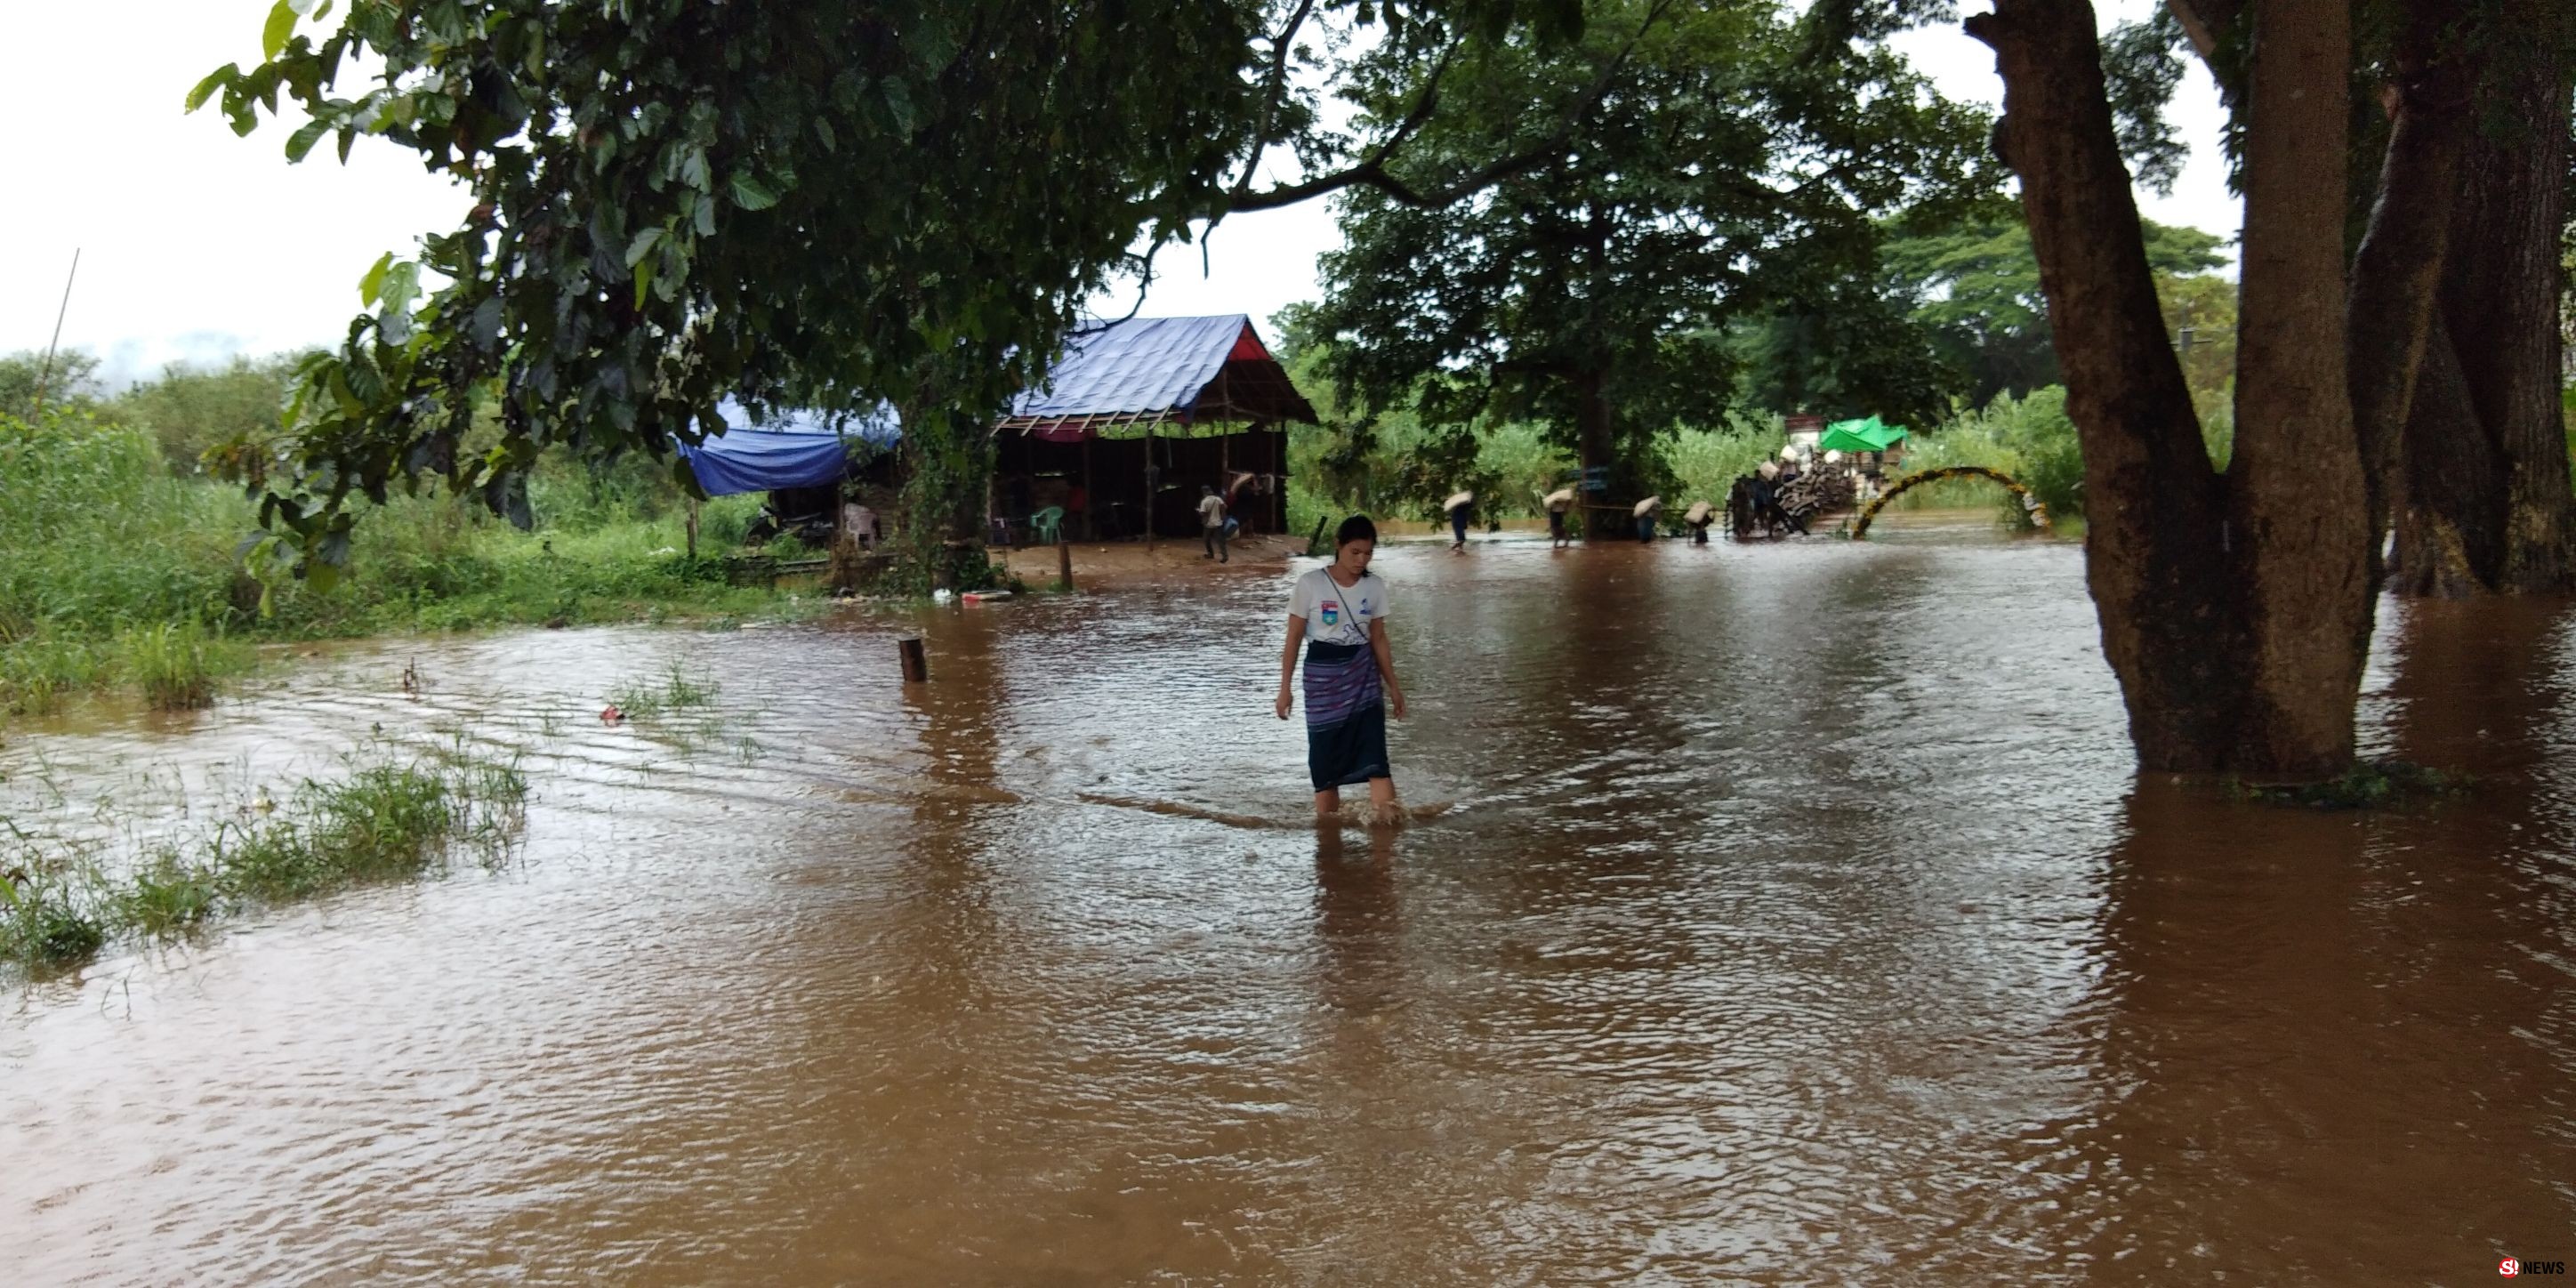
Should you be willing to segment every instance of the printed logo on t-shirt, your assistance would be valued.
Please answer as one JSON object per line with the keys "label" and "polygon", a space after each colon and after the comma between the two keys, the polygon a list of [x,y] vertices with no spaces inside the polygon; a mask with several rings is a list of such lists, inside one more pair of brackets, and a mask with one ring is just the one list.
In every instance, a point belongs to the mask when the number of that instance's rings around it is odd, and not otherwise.
{"label": "printed logo on t-shirt", "polygon": [[1320,613],[1322,623],[1327,626],[1335,625],[1339,622],[1340,608],[1338,601],[1327,600],[1320,603]]}

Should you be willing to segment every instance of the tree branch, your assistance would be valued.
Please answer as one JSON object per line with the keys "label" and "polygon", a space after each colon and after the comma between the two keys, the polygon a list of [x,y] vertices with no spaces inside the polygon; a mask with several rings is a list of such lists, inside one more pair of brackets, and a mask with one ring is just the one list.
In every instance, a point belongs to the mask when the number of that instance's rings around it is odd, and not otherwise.
{"label": "tree branch", "polygon": [[1235,190],[1237,198],[1248,191],[1257,173],[1260,157],[1271,145],[1280,108],[1286,96],[1287,64],[1295,35],[1312,14],[1318,0],[1301,0],[1299,4],[1272,43],[1272,56],[1261,128],[1256,134],[1246,160],[1244,173]]}
{"label": "tree branch", "polygon": [[1356,186],[1373,187],[1401,205],[1422,208],[1445,206],[1560,157],[1570,144],[1575,126],[1605,97],[1635,48],[1671,6],[1673,0],[1656,0],[1638,27],[1577,103],[1559,118],[1556,128],[1537,144],[1490,163],[1449,184],[1423,189],[1393,174],[1387,165],[1401,145],[1427,122],[1436,104],[1437,83],[1458,46],[1446,50],[1428,85],[1390,136],[1361,161],[1335,173],[1255,193],[1239,193],[1228,205],[1228,211],[1254,211],[1279,208]]}
{"label": "tree branch", "polygon": [[2177,18],[2194,48],[2205,63],[2211,63],[2219,44],[2220,34],[2233,26],[2241,11],[2243,0],[2165,0],[2167,9]]}

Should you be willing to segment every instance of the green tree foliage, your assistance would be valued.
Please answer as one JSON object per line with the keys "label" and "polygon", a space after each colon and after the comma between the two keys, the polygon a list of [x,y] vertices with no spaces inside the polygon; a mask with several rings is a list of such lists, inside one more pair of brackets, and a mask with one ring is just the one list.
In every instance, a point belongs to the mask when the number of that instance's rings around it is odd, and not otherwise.
{"label": "green tree foliage", "polygon": [[[1907,282],[1916,301],[1912,317],[1933,330],[1943,359],[1967,376],[1970,404],[1981,407],[2000,391],[2023,397],[2038,388],[2060,382],[2037,259],[2026,227],[2016,221],[1971,224],[1943,233],[1895,240],[1887,249],[1888,265]],[[2204,274],[2223,265],[2222,238],[2198,230],[2143,221],[2150,265],[2162,280]]]}
{"label": "green tree foliage", "polygon": [[1438,519],[1443,498],[1461,489],[1476,493],[1478,516],[1493,519],[1538,515],[1544,495],[1572,476],[1576,460],[1538,423],[1523,421],[1488,423],[1472,436],[1425,424],[1410,401],[1364,415],[1338,396],[1329,377],[1330,345],[1311,336],[1312,305],[1292,305],[1273,320],[1279,351],[1298,387],[1309,390],[1320,424],[1290,427],[1291,484],[1319,511],[1356,512],[1424,520]]}
{"label": "green tree foliage", "polygon": [[172,363],[157,379],[140,384],[115,400],[114,418],[152,433],[174,473],[197,473],[204,453],[226,442],[266,442],[277,438],[286,391],[304,355],[280,355],[262,359],[237,356],[214,368]]}
{"label": "green tree foliage", "polygon": [[1817,413],[1835,421],[1877,414],[1891,422],[1923,427],[1945,419],[1952,404],[1970,391],[1969,373],[1954,361],[1941,331],[1921,315],[1917,293],[1905,279],[1885,271],[1826,284],[1791,307],[1773,311],[1738,329],[1732,351],[1742,370],[1741,393],[1747,404],[1788,415]]}
{"label": "green tree foliage", "polygon": [[1837,44],[1818,26],[1763,3],[1674,4],[1596,4],[1582,42],[1562,51],[1517,39],[1434,62],[1398,55],[1377,60],[1359,100],[1372,123],[1396,121],[1436,85],[1442,111],[1417,128],[1418,154],[1434,158],[1507,154],[1530,128],[1528,103],[1558,101],[1623,58],[1619,92],[1598,98],[1575,122],[1570,148],[1503,178],[1488,191],[1449,210],[1420,210],[1370,190],[1352,190],[1341,207],[1347,246],[1323,265],[1332,288],[1310,322],[1332,345],[1328,370],[1365,413],[1406,405],[1469,451],[1471,425],[1538,420],[1589,463],[1609,465],[1618,493],[1652,485],[1655,439],[1680,423],[1720,423],[1732,398],[1737,355],[1724,336],[1731,322],[1790,300],[1829,298],[1832,284],[1873,268],[1882,217],[1928,203],[1967,200],[1985,190],[1983,113],[1942,100],[1895,54],[1877,43]]}
{"label": "green tree foliage", "polygon": [[0,414],[24,419],[32,416],[39,384],[43,386],[48,407],[83,407],[94,403],[102,392],[95,375],[100,360],[83,350],[55,351],[48,365],[46,354],[38,349],[0,355]]}
{"label": "green tree foliage", "polygon": [[[1188,237],[1191,221],[1265,201],[1248,179],[1268,145],[1295,140],[1300,159],[1328,170],[1352,141],[1314,132],[1314,96],[1297,75],[1316,61],[1311,21],[1379,25],[1382,49],[1435,55],[1535,18],[1558,32],[1578,26],[1574,0],[1484,0],[1410,7],[1378,0],[1142,0],[1111,6],[1064,0],[642,0],[603,6],[532,0],[351,0],[334,26],[313,0],[279,0],[266,27],[262,63],[218,69],[189,96],[191,109],[214,102],[242,133],[286,99],[303,119],[285,144],[290,159],[367,133],[409,148],[469,190],[471,212],[459,228],[425,239],[418,260],[383,259],[362,285],[369,307],[336,352],[305,364],[286,406],[294,437],[278,458],[245,448],[221,462],[265,491],[262,521],[293,532],[326,569],[346,555],[352,493],[376,499],[432,474],[504,511],[541,449],[560,444],[588,458],[649,453],[714,428],[722,395],[844,412],[887,400],[902,410],[916,467],[915,514],[961,516],[982,484],[983,419],[1043,367],[1084,301],[1154,248]],[[484,387],[498,383],[501,438],[486,451],[462,449]],[[1315,184],[1370,181],[1369,158]]]}

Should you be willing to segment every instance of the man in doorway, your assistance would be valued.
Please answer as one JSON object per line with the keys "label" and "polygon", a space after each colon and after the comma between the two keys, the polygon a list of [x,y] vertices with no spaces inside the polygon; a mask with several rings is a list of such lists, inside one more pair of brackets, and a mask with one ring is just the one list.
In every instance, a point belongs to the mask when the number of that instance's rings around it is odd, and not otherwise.
{"label": "man in doorway", "polygon": [[1203,496],[1198,508],[1202,521],[1204,558],[1213,558],[1222,563],[1227,562],[1226,505],[1212,486],[1203,486]]}

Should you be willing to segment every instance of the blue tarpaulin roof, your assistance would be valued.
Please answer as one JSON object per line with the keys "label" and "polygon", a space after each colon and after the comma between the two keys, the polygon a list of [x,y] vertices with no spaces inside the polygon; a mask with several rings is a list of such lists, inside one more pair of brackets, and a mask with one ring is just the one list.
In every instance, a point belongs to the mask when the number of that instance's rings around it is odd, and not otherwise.
{"label": "blue tarpaulin roof", "polygon": [[[1168,419],[1187,422],[1197,418],[1227,416],[1264,421],[1313,420],[1312,410],[1289,384],[1278,363],[1256,335],[1246,314],[1129,319],[1090,325],[1072,335],[1044,384],[1015,398],[1003,425],[1061,441],[1077,440],[1106,425]],[[1222,372],[1230,377],[1219,398],[1204,398]]]}
{"label": "blue tarpaulin roof", "polygon": [[850,444],[861,442],[884,448],[899,440],[900,433],[890,412],[881,409],[870,416],[851,418],[837,431],[826,418],[811,412],[781,412],[755,428],[742,405],[728,398],[717,409],[729,428],[696,446],[680,445],[701,488],[709,497],[772,489],[831,486],[847,474]]}

